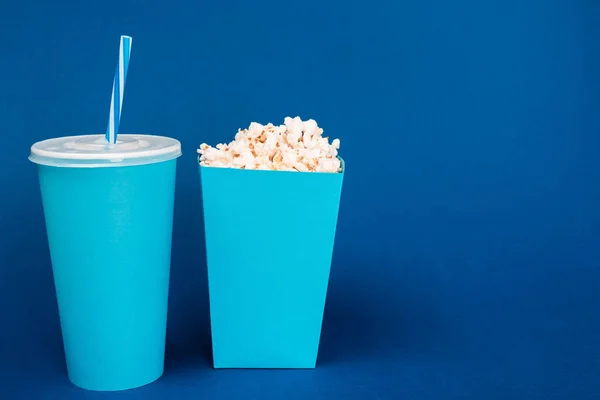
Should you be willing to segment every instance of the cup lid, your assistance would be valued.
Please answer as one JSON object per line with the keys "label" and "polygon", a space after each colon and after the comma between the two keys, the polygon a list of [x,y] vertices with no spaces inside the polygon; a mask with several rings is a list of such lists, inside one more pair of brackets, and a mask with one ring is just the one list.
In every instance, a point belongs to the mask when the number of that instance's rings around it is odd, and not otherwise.
{"label": "cup lid", "polygon": [[117,144],[110,144],[106,142],[104,134],[95,134],[55,138],[37,142],[32,146],[29,160],[37,164],[60,167],[79,167],[83,168],[102,167],[116,167],[148,164],[170,160],[181,156],[181,145],[178,140],[161,136],[134,134],[119,134]]}

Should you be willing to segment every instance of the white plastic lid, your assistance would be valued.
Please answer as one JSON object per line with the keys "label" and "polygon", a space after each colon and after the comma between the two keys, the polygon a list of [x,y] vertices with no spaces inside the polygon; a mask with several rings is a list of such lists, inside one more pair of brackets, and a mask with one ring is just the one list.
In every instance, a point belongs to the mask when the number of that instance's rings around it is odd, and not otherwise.
{"label": "white plastic lid", "polygon": [[112,167],[140,165],[160,162],[179,157],[181,153],[181,143],[175,139],[160,136],[131,134],[118,134],[117,144],[108,144],[103,133],[96,135],[88,135],[74,136],[50,139],[35,143],[31,148],[29,160],[37,164],[60,167],[83,168]]}

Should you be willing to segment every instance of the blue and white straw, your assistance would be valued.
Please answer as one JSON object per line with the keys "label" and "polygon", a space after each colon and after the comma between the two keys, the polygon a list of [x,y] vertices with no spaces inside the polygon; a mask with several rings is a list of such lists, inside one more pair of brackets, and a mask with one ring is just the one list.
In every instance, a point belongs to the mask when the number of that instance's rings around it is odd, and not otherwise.
{"label": "blue and white straw", "polygon": [[120,119],[123,100],[124,89],[130,58],[132,38],[128,36],[121,36],[120,40],[119,59],[114,81],[110,106],[110,113],[107,131],[105,136],[107,141],[112,144],[117,143],[117,138]]}

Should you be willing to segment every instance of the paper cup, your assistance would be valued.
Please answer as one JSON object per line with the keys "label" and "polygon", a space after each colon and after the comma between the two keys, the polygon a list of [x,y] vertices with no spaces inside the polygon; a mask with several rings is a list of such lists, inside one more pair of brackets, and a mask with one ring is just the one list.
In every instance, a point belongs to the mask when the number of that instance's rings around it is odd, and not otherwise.
{"label": "paper cup", "polygon": [[102,391],[122,390],[145,385],[159,378],[163,373],[176,164],[176,158],[181,154],[179,142],[169,138],[145,135],[120,135],[117,145],[106,145],[103,134],[52,139],[32,145],[30,160],[37,163],[69,379],[76,385],[86,389]]}

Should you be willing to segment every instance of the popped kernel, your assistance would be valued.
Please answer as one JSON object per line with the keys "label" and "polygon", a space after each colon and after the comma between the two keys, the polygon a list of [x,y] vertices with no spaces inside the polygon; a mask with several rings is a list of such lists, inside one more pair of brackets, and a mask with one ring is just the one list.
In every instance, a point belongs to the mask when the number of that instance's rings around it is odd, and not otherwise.
{"label": "popped kernel", "polygon": [[328,137],[322,137],[323,131],[312,118],[304,122],[298,117],[285,117],[283,125],[276,126],[271,123],[264,125],[252,121],[247,129],[238,129],[234,140],[227,144],[222,143],[212,147],[202,143],[198,149],[200,164],[204,166],[232,168],[305,172],[326,172],[333,173],[341,171],[341,162],[337,156],[340,145],[340,139],[334,139],[330,145]]}

